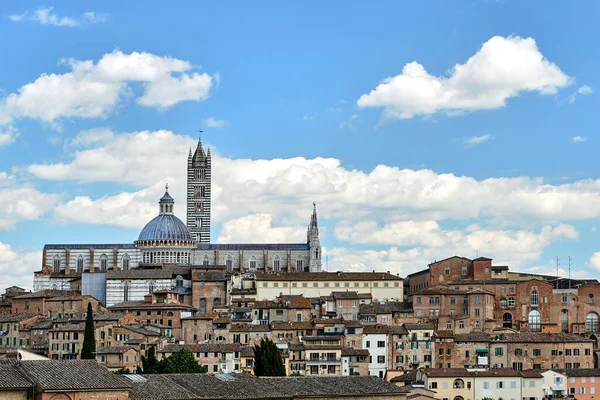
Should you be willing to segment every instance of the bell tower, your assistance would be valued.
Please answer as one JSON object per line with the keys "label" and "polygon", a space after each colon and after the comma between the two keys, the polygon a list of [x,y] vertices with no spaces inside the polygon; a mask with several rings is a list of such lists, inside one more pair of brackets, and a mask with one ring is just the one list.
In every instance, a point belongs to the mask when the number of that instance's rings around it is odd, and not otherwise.
{"label": "bell tower", "polygon": [[307,241],[309,249],[309,272],[317,272],[321,271],[322,261],[321,256],[321,248],[319,236],[317,216],[316,208],[316,204],[313,202],[313,212],[311,216],[311,221],[309,226],[307,230]]}
{"label": "bell tower", "polygon": [[209,148],[205,154],[200,137],[196,150],[193,154],[191,148],[188,156],[187,177],[187,226],[193,238],[199,243],[210,243],[210,228],[211,224],[210,220],[211,210],[211,154]]}

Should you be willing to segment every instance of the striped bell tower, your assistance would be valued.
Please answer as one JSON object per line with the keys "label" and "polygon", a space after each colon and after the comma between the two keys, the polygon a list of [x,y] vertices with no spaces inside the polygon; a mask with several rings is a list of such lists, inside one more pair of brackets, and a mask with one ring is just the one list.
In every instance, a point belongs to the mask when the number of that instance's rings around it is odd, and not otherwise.
{"label": "striped bell tower", "polygon": [[193,238],[199,243],[210,243],[210,228],[211,224],[210,220],[211,206],[211,158],[210,147],[205,154],[200,138],[197,147],[193,155],[191,148],[188,156],[187,179],[187,226]]}

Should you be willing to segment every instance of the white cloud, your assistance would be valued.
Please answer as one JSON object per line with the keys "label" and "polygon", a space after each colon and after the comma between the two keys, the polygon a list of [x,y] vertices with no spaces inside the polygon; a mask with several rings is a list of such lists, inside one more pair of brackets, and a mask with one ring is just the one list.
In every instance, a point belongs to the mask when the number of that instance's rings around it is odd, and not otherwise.
{"label": "white cloud", "polygon": [[582,96],[588,95],[593,93],[593,89],[586,85],[584,85],[580,87],[573,93],[567,99],[569,104],[570,104],[574,103],[577,98],[577,97]]}
{"label": "white cloud", "polygon": [[3,289],[15,285],[26,289],[31,290],[33,281],[33,272],[41,269],[42,251],[17,251],[8,244],[0,242],[0,288]]}
{"label": "white cloud", "polygon": [[114,137],[114,133],[110,129],[106,128],[94,128],[82,131],[77,134],[69,143],[72,147],[88,147],[88,146],[106,143]]}
{"label": "white cloud", "polygon": [[588,139],[584,137],[578,136],[574,136],[576,137],[572,137],[571,140],[576,143],[582,142],[586,142]]}
{"label": "white cloud", "polygon": [[468,147],[472,147],[494,138],[494,136],[490,134],[486,134],[478,136],[473,136],[463,139],[463,143]]}
{"label": "white cloud", "polygon": [[358,115],[358,114],[352,114],[348,119],[343,121],[339,124],[339,128],[342,129],[347,128],[353,130],[357,129],[356,128],[356,124],[361,121]]}
{"label": "white cloud", "polygon": [[589,267],[593,268],[598,271],[600,271],[600,252],[594,252],[591,257],[589,261],[585,264]]}
{"label": "white cloud", "polygon": [[61,200],[59,195],[41,193],[34,188],[20,185],[13,176],[4,172],[0,174],[0,203],[3,207],[0,207],[0,230],[13,229],[19,221],[30,220],[36,220],[49,211]]}
{"label": "white cloud", "polygon": [[31,13],[27,12],[16,15],[10,15],[9,17],[12,21],[17,22],[30,21],[39,23],[43,25],[48,25],[72,27],[79,27],[85,24],[106,22],[109,18],[109,14],[93,12],[86,12],[78,17],[71,17],[59,16],[53,11],[55,7],[41,7]]}
{"label": "white cloud", "polygon": [[18,131],[13,127],[9,125],[2,127],[0,124],[0,148],[9,144],[13,143],[18,135]]}
{"label": "white cloud", "polygon": [[207,98],[213,79],[206,73],[188,73],[193,67],[189,62],[170,57],[162,57],[147,52],[125,54],[117,49],[111,53],[105,54],[96,64],[91,60],[62,59],[61,64],[69,67],[72,71],[62,74],[43,74],[33,82],[24,85],[17,91],[0,100],[0,123],[6,124],[17,118],[35,118],[51,123],[60,118],[102,118],[109,115],[131,90],[127,83],[132,82],[142,83],[145,90],[143,95],[137,99],[138,103],[163,109],[182,101],[199,101]]}
{"label": "white cloud", "polygon": [[204,124],[209,128],[214,128],[218,129],[226,127],[230,125],[228,121],[223,120],[219,120],[212,117],[210,117],[204,120]]}
{"label": "white cloud", "polygon": [[268,214],[251,214],[244,217],[229,220],[223,224],[218,238],[216,243],[282,243],[289,242],[293,243],[301,241],[306,232],[306,228],[300,227],[276,227],[272,226],[273,215]]}
{"label": "white cloud", "polygon": [[416,115],[427,115],[439,112],[452,113],[504,107],[507,100],[524,92],[537,92],[541,94],[554,94],[559,88],[569,85],[572,81],[559,67],[545,58],[539,50],[533,38],[521,38],[517,36],[505,37],[495,36],[485,42],[479,51],[463,64],[457,64],[451,68],[449,76],[436,76],[429,74],[421,64],[412,62],[405,65],[401,74],[386,79],[369,93],[361,96],[357,102],[359,107],[383,107],[388,115],[400,118],[410,118]]}

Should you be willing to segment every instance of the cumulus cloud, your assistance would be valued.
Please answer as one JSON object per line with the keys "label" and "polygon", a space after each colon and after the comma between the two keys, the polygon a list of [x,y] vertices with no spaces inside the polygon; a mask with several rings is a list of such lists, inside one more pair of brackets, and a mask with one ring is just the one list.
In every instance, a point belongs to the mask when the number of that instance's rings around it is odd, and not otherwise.
{"label": "cumulus cloud", "polygon": [[139,104],[165,109],[181,101],[201,101],[208,97],[213,79],[206,73],[189,72],[194,68],[190,62],[170,57],[163,57],[145,52],[133,52],[129,54],[116,50],[111,53],[106,54],[96,63],[91,60],[62,59],[59,64],[68,66],[71,71],[63,74],[43,74],[34,81],[26,84],[0,101],[0,123],[6,124],[17,118],[34,118],[51,123],[60,118],[102,118],[109,115],[131,90],[128,84],[134,82],[141,83],[145,93],[137,99]]}
{"label": "cumulus cloud", "polygon": [[216,128],[218,129],[226,127],[230,125],[228,121],[223,120],[219,120],[212,117],[210,117],[204,120],[204,124],[209,128]]}
{"label": "cumulus cloud", "polygon": [[0,242],[0,288],[6,288],[15,285],[26,289],[31,290],[33,282],[33,272],[41,269],[42,251],[18,251],[14,249],[8,244]]}
{"label": "cumulus cloud", "polygon": [[415,61],[405,65],[401,74],[386,79],[369,93],[361,96],[356,103],[361,107],[383,107],[388,115],[400,118],[410,118],[416,115],[426,115],[442,112],[460,116],[463,112],[504,107],[508,99],[526,92],[537,92],[541,94],[555,94],[559,88],[569,85],[572,81],[558,66],[545,58],[538,48],[535,39],[515,36],[505,37],[495,36],[485,42],[479,51],[463,64],[457,64],[452,68],[447,76],[434,76],[427,72],[424,66]]}
{"label": "cumulus cloud", "polygon": [[114,137],[114,133],[110,129],[106,128],[94,128],[82,131],[77,134],[69,143],[72,147],[86,147],[99,144],[106,143]]}
{"label": "cumulus cloud", "polygon": [[579,96],[585,96],[593,93],[593,89],[586,85],[584,85],[580,87],[573,93],[567,99],[569,104],[570,104],[574,103]]}
{"label": "cumulus cloud", "polygon": [[463,142],[466,147],[472,147],[480,144],[486,141],[490,140],[494,138],[494,136],[490,134],[485,134],[483,135],[477,136],[473,136],[463,139]]}
{"label": "cumulus cloud", "polygon": [[588,139],[585,137],[579,136],[575,136],[571,138],[572,141],[576,143],[582,142],[586,142]]}
{"label": "cumulus cloud", "polygon": [[55,7],[41,7],[32,12],[26,12],[22,14],[10,15],[8,18],[14,22],[22,22],[26,21],[35,22],[45,25],[51,25],[65,27],[80,27],[86,24],[100,23],[108,20],[110,16],[109,14],[93,12],[84,12],[81,16],[75,17],[60,16],[53,11]]}
{"label": "cumulus cloud", "polygon": [[600,271],[600,252],[594,252],[590,258],[586,265],[598,271]]}
{"label": "cumulus cloud", "polygon": [[[306,222],[312,202],[316,200],[320,213],[332,219],[358,219],[362,220],[387,219],[404,215],[410,220],[421,214],[423,220],[467,219],[480,218],[497,223],[528,224],[544,224],[600,217],[600,180],[588,179],[560,185],[551,185],[538,178],[525,177],[477,179],[471,177],[437,173],[430,170],[415,170],[379,165],[370,171],[351,170],[344,167],[339,160],[331,158],[306,159],[302,157],[266,160],[232,159],[213,154],[213,215],[216,223],[246,216],[251,213],[285,216],[286,221],[277,221],[282,227]],[[147,200],[153,207],[167,179],[182,208],[185,197],[186,159],[190,146],[195,146],[195,140],[166,131],[144,132],[118,134],[109,142],[75,152],[71,161],[64,163],[30,165],[27,170],[36,177],[49,180],[104,181],[121,182],[143,187],[147,190],[157,185]],[[143,196],[121,197],[121,200],[136,203],[132,210],[141,209]],[[147,219],[143,213],[137,213],[141,225]],[[74,218],[91,218],[91,213],[82,213]],[[97,204],[100,209],[108,198]]]}
{"label": "cumulus cloud", "polygon": [[19,221],[30,220],[36,220],[49,211],[60,201],[61,197],[58,195],[43,193],[34,188],[20,185],[12,175],[2,172],[0,175],[0,204],[4,205],[0,209],[0,230],[13,229]]}
{"label": "cumulus cloud", "polygon": [[276,227],[272,226],[273,215],[267,214],[251,214],[244,217],[229,220],[224,223],[221,228],[217,243],[283,243],[288,242],[293,243],[301,241],[306,232],[306,228],[301,226],[293,227]]}

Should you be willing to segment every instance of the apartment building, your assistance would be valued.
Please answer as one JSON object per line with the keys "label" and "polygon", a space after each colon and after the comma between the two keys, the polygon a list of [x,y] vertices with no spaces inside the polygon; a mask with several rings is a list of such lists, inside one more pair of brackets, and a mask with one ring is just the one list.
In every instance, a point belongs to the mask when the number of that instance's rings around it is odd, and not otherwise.
{"label": "apartment building", "polygon": [[[227,343],[221,344],[169,344],[158,350],[157,357],[159,360],[169,356],[183,349],[187,350],[194,354],[196,360],[200,365],[207,366],[209,373],[241,373],[242,367],[242,349],[245,347],[238,344]],[[248,359],[248,353],[245,353],[245,360]]]}
{"label": "apartment building", "polygon": [[316,336],[307,336],[303,338],[306,369],[306,375],[342,375],[342,344],[343,336],[335,335],[318,335]]}
{"label": "apartment building", "polygon": [[369,374],[372,375],[377,376],[383,379],[386,373],[388,365],[390,349],[389,335],[390,331],[389,326],[385,325],[374,325],[372,326],[365,326],[363,329],[363,337],[362,348],[369,351]]}

